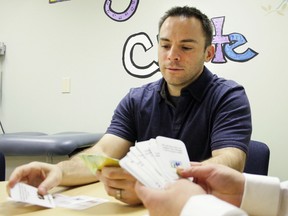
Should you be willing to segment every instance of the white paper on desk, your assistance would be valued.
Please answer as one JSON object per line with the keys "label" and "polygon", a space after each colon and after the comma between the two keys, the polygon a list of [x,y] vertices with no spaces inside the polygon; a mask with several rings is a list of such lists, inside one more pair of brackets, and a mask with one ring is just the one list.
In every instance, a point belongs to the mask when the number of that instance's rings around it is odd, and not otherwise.
{"label": "white paper on desk", "polygon": [[53,198],[51,194],[48,194],[43,196],[38,194],[38,189],[32,186],[22,183],[17,183],[10,191],[10,193],[12,200],[20,202],[28,203],[30,204],[37,205],[50,208],[54,208],[55,206],[55,204]]}
{"label": "white paper on desk", "polygon": [[59,194],[54,194],[53,196],[55,204],[57,207],[70,208],[68,209],[82,210],[98,205],[109,201],[109,200],[101,198],[97,198],[88,196],[70,196]]}

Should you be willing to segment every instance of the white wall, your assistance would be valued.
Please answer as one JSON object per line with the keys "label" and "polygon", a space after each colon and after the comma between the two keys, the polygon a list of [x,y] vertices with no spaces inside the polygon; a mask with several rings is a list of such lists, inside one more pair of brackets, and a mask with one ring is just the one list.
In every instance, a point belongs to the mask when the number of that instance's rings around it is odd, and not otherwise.
{"label": "white wall", "polygon": [[[109,18],[104,12],[104,1],[86,0],[73,0],[49,5],[47,0],[0,0],[0,42],[6,43],[7,49],[5,57],[0,57],[0,66],[2,70],[2,94],[0,116],[6,132],[31,131],[39,131],[49,133],[71,131],[104,132],[109,123],[114,109],[117,104],[130,88],[160,78],[159,73],[149,78],[141,79],[129,75],[125,70],[122,63],[122,53],[124,44],[128,37],[136,33],[145,32],[154,44],[152,48],[146,52],[140,47],[135,48],[134,57],[137,64],[146,65],[157,58],[156,38],[159,18],[170,7],[176,5],[194,5],[211,17],[225,16],[223,34],[229,34],[235,32],[243,34],[248,42],[236,50],[240,53],[250,48],[259,53],[256,57],[249,61],[241,63],[229,60],[224,64],[207,63],[208,68],[221,76],[233,79],[244,85],[251,103],[253,118],[253,133],[252,138],[266,142],[271,149],[270,174],[278,176],[282,179],[288,179],[288,172],[284,170],[288,162],[287,152],[288,147],[286,135],[288,116],[288,103],[287,66],[288,10],[284,11],[282,16],[276,11],[268,13],[262,8],[271,5],[271,9],[275,9],[281,2],[288,2],[280,0],[245,0],[241,1],[225,0],[183,0],[179,1],[171,0],[141,0],[134,15],[124,22],[117,22]],[[131,0],[112,0],[113,10],[120,12],[126,9]],[[71,81],[71,91],[68,95],[61,92],[61,82],[63,77],[69,77]]]}

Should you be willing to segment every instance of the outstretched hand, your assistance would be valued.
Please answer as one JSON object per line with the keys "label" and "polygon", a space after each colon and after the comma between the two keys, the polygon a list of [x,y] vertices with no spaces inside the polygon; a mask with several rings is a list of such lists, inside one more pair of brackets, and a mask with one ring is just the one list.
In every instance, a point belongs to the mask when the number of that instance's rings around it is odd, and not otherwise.
{"label": "outstretched hand", "polygon": [[183,207],[190,197],[196,195],[205,194],[206,192],[198,185],[186,179],[181,179],[167,186],[164,190],[156,189],[149,188],[145,186],[138,182],[137,183],[135,189],[138,196],[142,201],[144,205],[149,211],[149,216],[157,216],[162,215],[169,216],[180,215]]}
{"label": "outstretched hand", "polygon": [[215,196],[238,207],[241,205],[245,182],[245,178],[243,174],[233,169],[223,165],[215,164],[208,164],[204,165],[200,165],[192,166],[186,169],[178,169],[178,173],[181,177],[185,178],[192,177],[194,178],[194,182],[200,185],[207,193]]}
{"label": "outstretched hand", "polygon": [[25,183],[27,184],[38,188],[38,193],[42,195],[43,195],[47,194],[49,190],[56,186],[60,184],[62,179],[62,172],[60,168],[56,165],[49,164],[40,162],[31,162],[31,163],[17,167],[13,172],[10,177],[7,186],[7,191],[9,195],[10,193],[10,189],[14,187],[16,183],[21,182]]}

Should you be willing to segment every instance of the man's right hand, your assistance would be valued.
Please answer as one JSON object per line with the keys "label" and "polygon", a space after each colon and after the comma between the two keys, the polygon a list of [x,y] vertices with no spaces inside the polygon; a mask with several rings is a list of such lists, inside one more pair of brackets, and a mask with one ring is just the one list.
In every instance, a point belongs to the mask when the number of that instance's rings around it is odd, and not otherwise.
{"label": "man's right hand", "polygon": [[49,190],[56,186],[57,186],[61,183],[62,179],[62,170],[56,165],[46,163],[38,162],[31,162],[31,163],[17,167],[13,172],[10,177],[7,186],[7,191],[9,195],[10,193],[10,189],[14,187],[16,183],[21,182],[25,183],[27,184],[38,188],[38,193],[42,195],[43,195],[47,194]]}

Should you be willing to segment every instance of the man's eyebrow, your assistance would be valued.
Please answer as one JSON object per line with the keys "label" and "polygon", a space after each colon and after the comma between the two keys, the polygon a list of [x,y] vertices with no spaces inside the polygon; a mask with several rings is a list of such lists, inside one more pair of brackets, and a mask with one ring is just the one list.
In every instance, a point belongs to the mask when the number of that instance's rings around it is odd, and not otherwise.
{"label": "man's eyebrow", "polygon": [[198,41],[194,39],[184,39],[179,42],[187,43],[185,42],[194,43],[198,43]]}
{"label": "man's eyebrow", "polygon": [[160,39],[159,37],[159,41],[162,41],[169,42],[171,41],[167,38],[165,38],[161,37]]}
{"label": "man's eyebrow", "polygon": [[[179,42],[183,43],[198,43],[198,41],[193,39],[184,39]],[[171,41],[167,38],[166,38],[163,37],[158,40],[160,41],[164,41],[169,42]]]}

